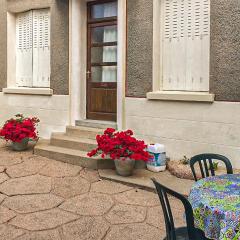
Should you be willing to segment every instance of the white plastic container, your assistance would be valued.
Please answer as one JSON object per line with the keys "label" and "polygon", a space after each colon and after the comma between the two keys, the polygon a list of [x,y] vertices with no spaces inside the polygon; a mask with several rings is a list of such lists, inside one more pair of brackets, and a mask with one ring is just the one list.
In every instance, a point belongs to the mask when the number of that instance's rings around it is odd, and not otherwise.
{"label": "white plastic container", "polygon": [[162,144],[157,143],[155,144],[148,145],[148,151],[152,156],[147,163],[147,169],[153,172],[158,172],[165,171],[166,169],[166,155],[165,146]]}

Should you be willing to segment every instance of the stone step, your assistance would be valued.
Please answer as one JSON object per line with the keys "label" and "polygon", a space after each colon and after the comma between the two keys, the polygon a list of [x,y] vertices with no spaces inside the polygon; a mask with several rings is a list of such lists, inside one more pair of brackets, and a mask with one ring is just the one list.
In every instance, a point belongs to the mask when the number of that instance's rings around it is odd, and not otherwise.
{"label": "stone step", "polygon": [[81,138],[74,136],[67,135],[62,133],[53,133],[51,137],[50,144],[53,146],[61,147],[66,148],[84,151],[88,152],[97,147],[96,140],[85,138]]}
{"label": "stone step", "polygon": [[[49,141],[39,141],[35,147],[34,150],[34,154],[52,159],[64,162],[75,165],[78,165],[86,168],[95,169],[113,169],[115,168],[114,161],[110,159],[103,159],[99,157],[97,157],[89,158],[86,151],[84,151],[57,146],[51,145]],[[144,169],[147,167],[146,166],[145,162],[141,161],[136,161],[135,168],[138,169]]]}
{"label": "stone step", "polygon": [[113,169],[114,167],[114,163],[112,160],[108,159],[102,159],[97,157],[93,158],[89,158],[87,155],[87,152],[73,149],[50,145],[50,143],[45,141],[43,142],[40,141],[35,147],[34,150],[34,154],[56,160],[75,165],[78,165],[86,168],[93,169]]}
{"label": "stone step", "polygon": [[74,123],[76,123],[76,126],[81,126],[95,128],[101,129],[112,128],[117,129],[117,126],[116,122],[107,121],[91,120],[78,120]]}
{"label": "stone step", "polygon": [[123,177],[116,174],[115,170],[111,169],[101,169],[98,171],[101,178],[102,179],[104,179],[114,181],[133,186],[140,187],[147,189],[151,191],[155,191],[155,188],[150,178],[154,178],[162,184],[173,190],[178,192],[185,196],[188,196],[190,192],[192,186],[194,182],[193,180],[181,179],[176,177],[172,175],[167,171],[156,173],[151,172],[145,169],[135,169],[135,170],[132,176],[128,177]]}
{"label": "stone step", "polygon": [[67,126],[66,129],[66,135],[71,136],[80,137],[78,138],[92,139],[96,140],[96,135],[101,134],[103,134],[104,130],[103,129],[93,128],[81,126]]}

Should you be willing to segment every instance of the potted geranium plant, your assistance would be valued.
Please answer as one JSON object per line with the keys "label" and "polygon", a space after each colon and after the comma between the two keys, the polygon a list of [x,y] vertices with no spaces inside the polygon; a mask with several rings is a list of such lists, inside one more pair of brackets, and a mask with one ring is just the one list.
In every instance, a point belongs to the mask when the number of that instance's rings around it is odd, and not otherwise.
{"label": "potted geranium plant", "polygon": [[135,163],[135,161],[141,160],[146,161],[148,160],[150,156],[146,149],[147,146],[144,141],[138,140],[133,137],[133,131],[129,130],[118,132],[114,128],[109,128],[105,130],[103,135],[96,135],[97,148],[88,153],[89,158],[96,155],[101,155],[102,158],[109,157],[114,160],[117,173],[122,176],[128,176],[132,175]]}
{"label": "potted geranium plant", "polygon": [[39,121],[39,119],[35,117],[25,117],[21,114],[17,114],[14,118],[8,119],[0,130],[0,137],[6,140],[7,141],[11,141],[12,143],[12,149],[16,151],[22,151],[27,149],[29,141],[31,140],[36,141],[38,138],[38,133],[36,127]]}

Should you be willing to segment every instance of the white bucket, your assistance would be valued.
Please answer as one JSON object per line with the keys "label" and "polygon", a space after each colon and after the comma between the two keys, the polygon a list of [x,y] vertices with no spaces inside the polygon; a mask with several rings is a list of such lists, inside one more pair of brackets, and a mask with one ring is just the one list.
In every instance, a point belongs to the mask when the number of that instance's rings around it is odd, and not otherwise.
{"label": "white bucket", "polygon": [[153,172],[158,172],[165,171],[166,169],[166,155],[165,146],[161,144],[157,143],[158,144],[154,144],[148,145],[148,151],[152,156],[147,163],[147,169]]}

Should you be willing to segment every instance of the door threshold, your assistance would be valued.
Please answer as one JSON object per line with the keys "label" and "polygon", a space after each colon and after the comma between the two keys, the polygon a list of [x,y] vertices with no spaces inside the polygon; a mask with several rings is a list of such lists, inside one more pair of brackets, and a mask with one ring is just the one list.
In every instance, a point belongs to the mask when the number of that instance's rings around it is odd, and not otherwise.
{"label": "door threshold", "polygon": [[98,120],[84,119],[86,120],[76,120],[75,124],[77,125],[75,126],[81,126],[97,128],[104,129],[108,128],[112,128],[117,129],[117,123],[112,121],[108,121]]}

